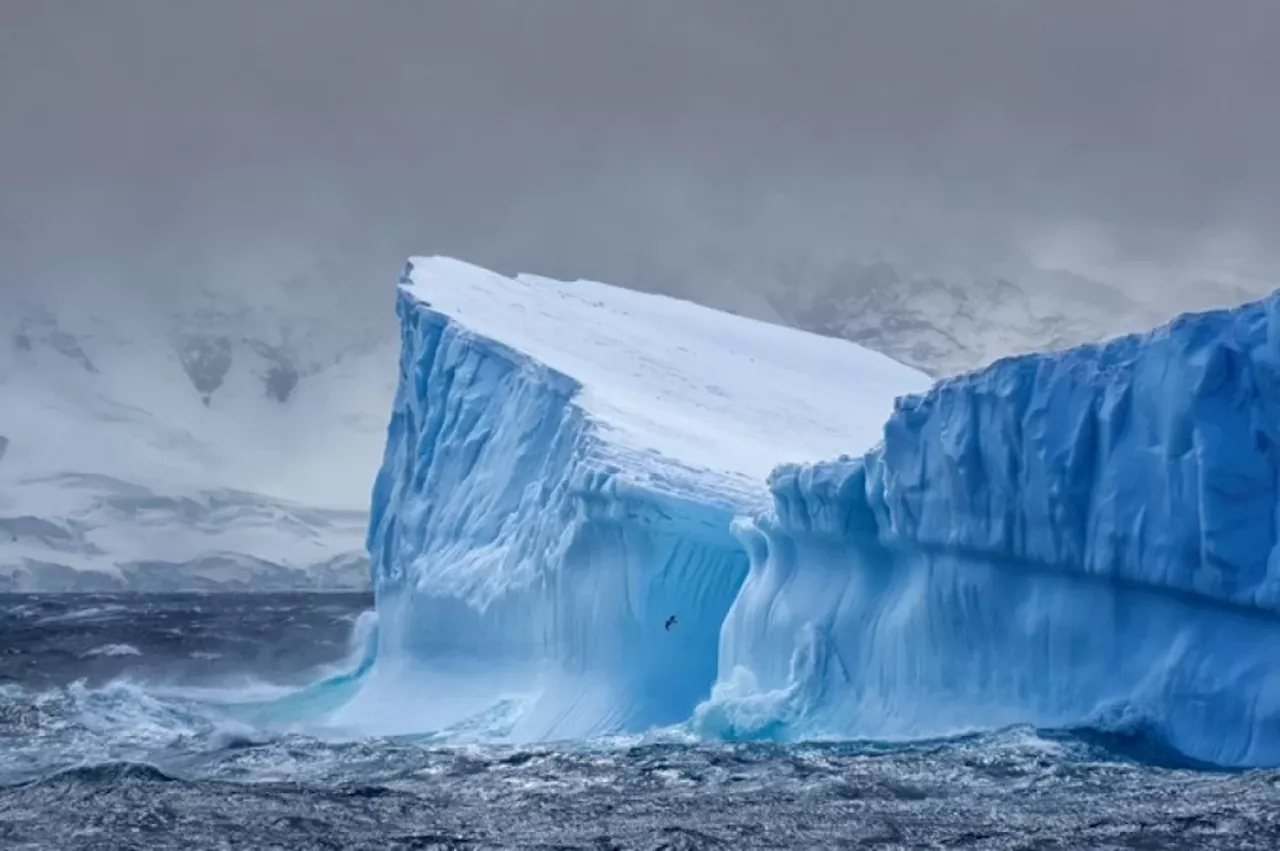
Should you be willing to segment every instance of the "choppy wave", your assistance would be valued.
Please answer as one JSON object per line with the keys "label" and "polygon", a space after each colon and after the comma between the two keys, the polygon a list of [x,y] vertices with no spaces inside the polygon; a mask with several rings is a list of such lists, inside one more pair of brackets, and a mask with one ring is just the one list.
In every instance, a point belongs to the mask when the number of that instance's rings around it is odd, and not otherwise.
{"label": "choppy wave", "polygon": [[82,621],[99,621],[111,617],[123,617],[128,613],[128,607],[122,604],[109,604],[105,605],[90,605],[41,618],[39,624],[44,625]]}
{"label": "choppy wave", "polygon": [[38,694],[13,687],[0,689],[0,745],[6,753],[0,776],[0,832],[15,847],[59,848],[366,847],[769,847],[867,845],[1011,847],[1129,847],[1274,848],[1280,836],[1273,814],[1280,803],[1280,772],[1211,773],[1148,764],[1143,742],[1110,740],[1087,731],[1046,732],[1025,728],[914,742],[732,743],[697,741],[680,729],[592,741],[523,747],[446,742],[438,738],[337,738],[281,731],[235,718],[236,693],[160,696],[137,684],[116,683],[95,690],[78,685]]}
{"label": "choppy wave", "polygon": [[143,653],[134,646],[127,644],[114,643],[96,646],[82,654],[87,657],[100,656],[139,656]]}

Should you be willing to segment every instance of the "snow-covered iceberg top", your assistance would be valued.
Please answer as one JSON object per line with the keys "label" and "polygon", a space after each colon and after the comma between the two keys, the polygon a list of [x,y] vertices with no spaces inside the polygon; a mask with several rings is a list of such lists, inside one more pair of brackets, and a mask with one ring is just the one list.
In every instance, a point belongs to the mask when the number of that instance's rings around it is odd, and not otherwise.
{"label": "snow-covered iceberg top", "polygon": [[856,344],[737,316],[684,301],[587,281],[564,282],[527,275],[510,278],[454,259],[421,257],[410,260],[402,281],[403,292],[472,335],[501,344],[569,378],[578,386],[571,402],[585,413],[601,439],[600,451],[616,458],[621,474],[651,481],[666,475],[720,500],[732,496],[748,500],[761,493],[768,474],[780,463],[814,461],[863,452],[881,440],[883,422],[898,395],[925,389],[932,381],[922,373]]}

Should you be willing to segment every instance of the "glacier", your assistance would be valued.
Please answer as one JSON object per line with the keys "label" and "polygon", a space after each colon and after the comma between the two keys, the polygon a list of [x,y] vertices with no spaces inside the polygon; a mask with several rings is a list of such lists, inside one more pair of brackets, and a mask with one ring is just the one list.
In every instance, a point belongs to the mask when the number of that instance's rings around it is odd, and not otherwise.
{"label": "glacier", "polygon": [[378,618],[372,661],[330,721],[364,731],[528,741],[640,732],[665,725],[719,739],[920,738],[1017,724],[1099,728],[1155,740],[1192,759],[1223,766],[1280,765],[1280,600],[1277,596],[1277,374],[1280,295],[1237,309],[1185,316],[1155,331],[1059,353],[1013,357],[941,383],[856,345],[596,283],[501,275],[445,258],[413,258],[402,275],[397,302],[402,337],[398,387],[373,497],[368,539]]}
{"label": "glacier", "polygon": [[865,348],[669,299],[583,281],[567,283],[529,276],[510,278],[446,258],[414,258],[402,277],[397,306],[402,328],[400,372],[382,467],[374,484],[368,541],[378,616],[377,662],[334,722],[387,733],[434,731],[533,741],[632,732],[683,721],[716,680],[722,622],[748,572],[748,558],[730,529],[734,516],[768,509],[767,472],[785,459],[815,460],[872,446],[897,394],[927,387],[926,376]]}

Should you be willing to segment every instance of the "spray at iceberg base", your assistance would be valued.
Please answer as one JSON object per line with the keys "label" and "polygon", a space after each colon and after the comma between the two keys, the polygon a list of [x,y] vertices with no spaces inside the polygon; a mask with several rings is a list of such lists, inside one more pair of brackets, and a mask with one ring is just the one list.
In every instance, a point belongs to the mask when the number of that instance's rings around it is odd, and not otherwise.
{"label": "spray at iceberg base", "polygon": [[1276,298],[1240,309],[1184,318],[1155,332],[1069,352],[1007,360],[899,401],[883,427],[883,443],[859,458],[778,466],[760,502],[735,476],[718,476],[639,451],[592,413],[589,387],[528,353],[473,331],[417,294],[401,291],[402,378],[374,496],[369,539],[379,611],[376,657],[329,720],[361,731],[525,741],[636,733],[671,724],[699,736],[730,739],[918,738],[1017,724],[1102,728],[1150,737],[1197,761],[1224,766],[1280,765],[1280,615],[1276,539],[1280,305]]}

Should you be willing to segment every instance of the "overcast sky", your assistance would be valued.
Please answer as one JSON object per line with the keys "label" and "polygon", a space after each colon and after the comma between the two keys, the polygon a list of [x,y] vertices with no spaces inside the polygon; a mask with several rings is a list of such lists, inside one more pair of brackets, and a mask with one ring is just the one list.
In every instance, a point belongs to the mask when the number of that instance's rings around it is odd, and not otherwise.
{"label": "overcast sky", "polygon": [[1234,264],[1270,271],[1280,223],[1280,2],[1240,0],[759,0],[432,1],[428,0],[3,0],[0,4],[0,280],[41,284],[66,276],[131,287],[238,286],[259,278],[314,273],[316,283],[359,295],[386,286],[407,253],[445,253],[504,268],[684,291],[796,262],[885,249],[960,264],[1019,257],[1068,264],[1106,258]]}

